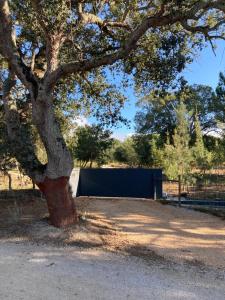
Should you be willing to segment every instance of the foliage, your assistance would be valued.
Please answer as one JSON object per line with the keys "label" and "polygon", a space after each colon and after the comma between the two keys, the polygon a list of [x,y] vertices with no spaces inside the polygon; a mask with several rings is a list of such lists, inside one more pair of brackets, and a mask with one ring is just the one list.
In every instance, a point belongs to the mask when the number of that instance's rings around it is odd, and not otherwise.
{"label": "foliage", "polygon": [[139,135],[137,134],[132,136],[133,146],[137,156],[138,162],[139,167],[152,165],[151,148],[150,140],[150,136],[144,135]]}
{"label": "foliage", "polygon": [[113,158],[118,162],[134,167],[134,166],[139,167],[152,167],[159,166],[159,162],[160,160],[158,154],[158,149],[160,146],[160,141],[159,136],[155,135],[135,134],[121,142],[117,142],[117,144],[113,151]]}
{"label": "foliage", "polygon": [[154,159],[153,148],[157,146],[155,143],[159,141],[157,140],[155,135],[151,134],[136,134],[132,136],[133,146],[137,156],[137,162],[140,167],[144,167],[143,166],[147,167],[151,167],[155,164]]}
{"label": "foliage", "polygon": [[216,117],[220,122],[225,123],[225,115],[224,111],[225,103],[225,74],[223,74],[222,71],[219,75],[219,82],[216,89],[216,96],[215,100],[216,112]]}
{"label": "foliage", "polygon": [[193,150],[193,155],[195,166],[204,172],[208,169],[212,168],[211,167],[212,159],[212,153],[206,149],[203,139],[202,132],[199,121],[197,113],[196,112],[195,129],[195,134],[196,138],[195,143],[192,150]]}
{"label": "foliage", "polygon": [[2,107],[0,107],[0,172],[9,177],[9,187],[11,190],[11,177],[9,173],[9,172],[11,169],[16,167],[16,161],[12,156],[12,155],[9,150],[10,148],[8,144],[7,134],[6,131],[6,127],[4,123],[4,120],[2,111]]}
{"label": "foliage", "polygon": [[171,179],[177,179],[179,175],[182,181],[186,180],[191,168],[192,156],[192,152],[189,146],[190,136],[188,132],[188,122],[186,106],[181,102],[178,106],[176,113],[177,121],[177,125],[174,131],[173,138],[172,136],[173,143],[171,144],[168,137],[168,139],[162,151],[163,151],[162,159],[163,158],[162,164],[164,168],[165,174]]}
{"label": "foliage", "polygon": [[212,162],[213,166],[218,167],[224,166],[225,160],[225,140],[224,133],[220,140],[217,140],[216,144],[213,150],[212,152],[211,150],[212,156]]}
{"label": "foliage", "polygon": [[160,136],[156,134],[154,134],[152,139],[151,142],[151,155],[153,164],[152,166],[156,168],[160,168],[162,167],[164,158],[163,159],[162,142]]}
{"label": "foliage", "polygon": [[131,167],[133,167],[137,165],[138,161],[137,155],[134,148],[133,140],[132,138],[128,138],[123,142],[119,142],[115,148],[114,149],[113,156],[114,160],[120,163],[126,164]]}
{"label": "foliage", "polygon": [[204,85],[198,85],[188,86],[184,81],[178,90],[159,92],[158,90],[154,90],[139,101],[139,106],[142,110],[137,113],[135,118],[137,131],[141,133],[155,133],[160,134],[165,143],[167,131],[169,132],[170,138],[172,137],[176,123],[176,110],[181,100],[186,106],[189,117],[189,125],[188,129],[191,136],[192,144],[194,140],[194,130],[195,112],[198,111],[198,116],[201,127],[205,132],[217,126],[216,118],[213,118],[216,109],[214,104],[215,96],[212,88]]}
{"label": "foliage", "polygon": [[94,161],[99,166],[104,163],[106,159],[106,151],[112,144],[111,132],[108,130],[104,130],[101,126],[97,125],[93,125],[91,126],[87,125],[83,127],[78,127],[76,131],[76,139],[75,144],[72,151],[74,158],[81,162],[81,166],[85,167],[89,161],[90,163],[91,168]]}

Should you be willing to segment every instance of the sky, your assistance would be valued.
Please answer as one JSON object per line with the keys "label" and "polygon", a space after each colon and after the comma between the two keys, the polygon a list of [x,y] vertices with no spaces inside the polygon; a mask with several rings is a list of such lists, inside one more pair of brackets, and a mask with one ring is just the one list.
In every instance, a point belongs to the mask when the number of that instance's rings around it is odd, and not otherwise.
{"label": "sky", "polygon": [[[186,69],[184,70],[183,75],[189,84],[201,84],[208,85],[214,88],[217,86],[219,76],[219,72],[225,72],[225,41],[217,41],[217,47],[215,51],[216,55],[214,54],[210,45],[209,45],[201,51],[192,64],[188,65]],[[124,140],[128,136],[135,132],[134,125],[134,117],[138,109],[136,106],[137,99],[135,98],[135,94],[132,88],[128,88],[126,91],[126,95],[129,100],[125,103],[125,107],[122,111],[122,115],[130,121],[130,129],[124,125],[122,125],[118,128],[113,129],[113,137],[114,137],[120,140]],[[86,122],[84,119],[82,122]]]}

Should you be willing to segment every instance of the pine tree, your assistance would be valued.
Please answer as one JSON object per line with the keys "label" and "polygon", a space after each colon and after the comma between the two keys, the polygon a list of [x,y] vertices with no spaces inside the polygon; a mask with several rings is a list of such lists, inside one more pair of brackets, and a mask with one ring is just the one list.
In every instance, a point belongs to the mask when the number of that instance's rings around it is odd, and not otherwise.
{"label": "pine tree", "polygon": [[212,154],[206,149],[204,144],[202,132],[198,116],[197,112],[196,111],[195,120],[195,144],[193,148],[193,155],[195,162],[195,166],[201,170],[205,173],[206,170],[210,168],[212,160]]}
{"label": "pine tree", "polygon": [[164,148],[163,163],[166,175],[172,179],[177,179],[179,175],[183,183],[188,176],[190,172],[192,159],[192,152],[189,146],[190,138],[188,127],[189,129],[188,122],[188,114],[185,105],[182,101],[178,106],[176,113],[177,125],[174,131],[173,139],[173,143],[171,144],[168,138],[167,142]]}

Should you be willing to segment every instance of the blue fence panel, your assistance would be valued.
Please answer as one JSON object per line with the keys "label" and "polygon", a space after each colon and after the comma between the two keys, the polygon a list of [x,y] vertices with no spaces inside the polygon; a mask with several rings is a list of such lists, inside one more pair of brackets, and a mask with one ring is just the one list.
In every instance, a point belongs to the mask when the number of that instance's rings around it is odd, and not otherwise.
{"label": "blue fence panel", "polygon": [[126,197],[147,198],[154,198],[154,194],[158,198],[162,197],[162,169],[145,169],[139,168],[137,169],[81,169],[79,178],[78,195],[81,196]]}

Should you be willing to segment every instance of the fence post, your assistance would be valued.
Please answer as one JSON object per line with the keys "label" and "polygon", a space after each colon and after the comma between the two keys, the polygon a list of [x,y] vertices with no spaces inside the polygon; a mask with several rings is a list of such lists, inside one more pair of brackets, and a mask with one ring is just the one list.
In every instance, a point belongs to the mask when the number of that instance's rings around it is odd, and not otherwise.
{"label": "fence post", "polygon": [[178,195],[178,204],[180,208],[181,205],[181,177],[182,176],[178,175],[178,190],[179,188]]}
{"label": "fence post", "polygon": [[156,185],[156,181],[155,174],[153,174],[153,181],[154,195],[154,200],[157,200],[157,196]]}

